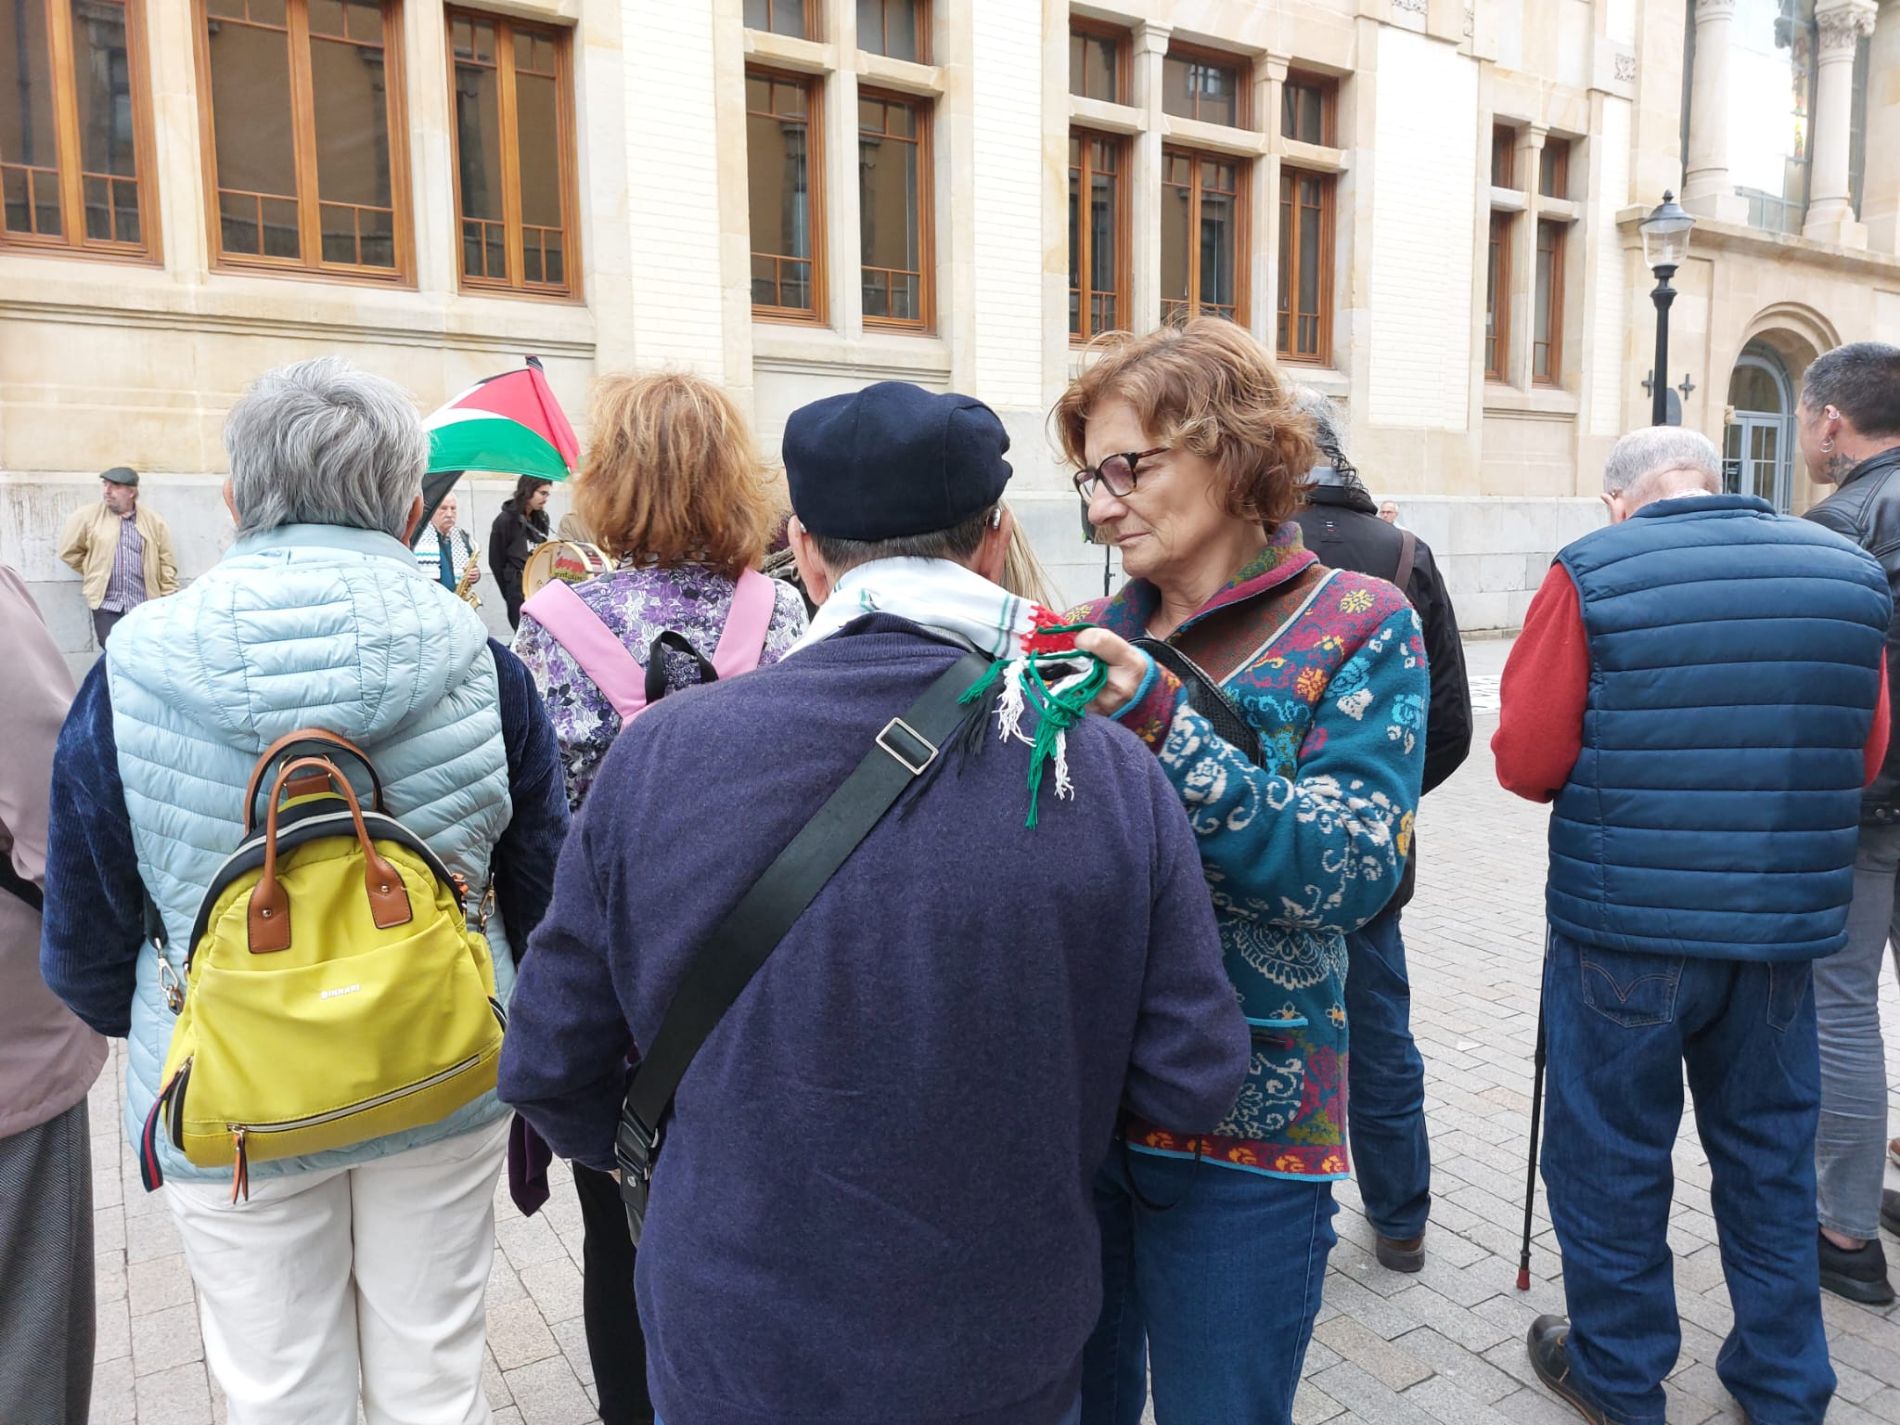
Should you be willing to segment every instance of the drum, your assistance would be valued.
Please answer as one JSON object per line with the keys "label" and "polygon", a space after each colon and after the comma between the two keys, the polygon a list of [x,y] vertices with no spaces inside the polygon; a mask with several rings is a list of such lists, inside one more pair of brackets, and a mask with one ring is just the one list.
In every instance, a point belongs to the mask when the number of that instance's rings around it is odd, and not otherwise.
{"label": "drum", "polygon": [[556,579],[573,584],[584,583],[608,572],[613,564],[599,548],[591,544],[559,539],[543,541],[530,555],[523,568],[522,591],[524,599],[532,596],[550,581]]}

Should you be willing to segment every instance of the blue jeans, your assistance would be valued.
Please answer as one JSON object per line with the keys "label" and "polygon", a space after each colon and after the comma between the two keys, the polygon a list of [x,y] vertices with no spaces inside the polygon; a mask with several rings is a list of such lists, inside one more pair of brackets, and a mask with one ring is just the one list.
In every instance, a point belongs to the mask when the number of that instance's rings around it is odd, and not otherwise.
{"label": "blue jeans", "polygon": [[[1335,1210],[1330,1182],[1287,1180],[1222,1166],[1121,1150],[1118,1144],[1096,1179],[1095,1203],[1102,1230],[1103,1313],[1083,1355],[1082,1425],[1140,1425],[1151,1363],[1157,1425],[1209,1425],[1213,1422],[1288,1425],[1335,1235],[1330,1221]],[[1129,1190],[1130,1163],[1141,1194],[1164,1210],[1147,1207]]]}
{"label": "blue jeans", "polygon": [[[1081,1418],[1081,1406],[1079,1400],[1077,1405],[1069,1412],[1055,1425],[1079,1425]],[[664,1425],[664,1421],[656,1418],[653,1425]]]}
{"label": "blue jeans", "polygon": [[1553,932],[1545,963],[1544,1004],[1548,1057],[1543,1174],[1563,1261],[1572,1379],[1620,1425],[1660,1425],[1665,1420],[1662,1381],[1677,1362],[1680,1338],[1667,1233],[1673,1186],[1671,1155],[1681,1117],[1684,1063],[1712,1179],[1712,1207],[1735,1323],[1716,1360],[1717,1375],[1756,1425],[1819,1425],[1835,1386],[1820,1309],[1814,1203],[1814,1138],[1819,1104],[1819,1070],[1810,966],[1635,954],[1579,945]]}
{"label": "blue jeans", "polygon": [[1345,1000],[1351,1037],[1349,1131],[1352,1161],[1367,1220],[1381,1236],[1402,1241],[1420,1236],[1426,1227],[1430,1206],[1430,1154],[1424,1105],[1424,1065],[1409,1028],[1410,990],[1398,907],[1391,907],[1346,939],[1349,961]]}

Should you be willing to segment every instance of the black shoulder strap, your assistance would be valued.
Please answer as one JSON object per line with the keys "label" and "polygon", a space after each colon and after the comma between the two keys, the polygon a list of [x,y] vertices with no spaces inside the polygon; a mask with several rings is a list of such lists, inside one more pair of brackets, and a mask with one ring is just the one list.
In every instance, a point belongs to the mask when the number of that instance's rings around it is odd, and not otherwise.
{"label": "black shoulder strap", "polygon": [[19,875],[13,868],[10,851],[0,851],[0,890],[11,894],[21,900],[36,912],[43,912],[44,898],[39,886]]}
{"label": "black shoulder strap", "polygon": [[718,674],[712,662],[703,655],[681,633],[668,629],[658,634],[649,646],[644,682],[647,705],[651,706],[674,689],[668,680],[668,651],[677,652],[692,660],[696,666],[697,682],[703,684],[718,681]]}
{"label": "black shoulder strap", "polygon": [[862,761],[697,950],[628,1089],[621,1134],[632,1127],[644,1134],[643,1155],[649,1162],[662,1118],[699,1048],[801,914],[913,780],[929,767],[966,714],[959,697],[988,671],[990,661],[973,652],[962,657],[924,692],[902,716],[889,720]]}
{"label": "black shoulder strap", "polygon": [[1400,553],[1392,582],[1403,594],[1406,590],[1414,568],[1417,546],[1417,537],[1410,529],[1400,530],[1401,538]]}
{"label": "black shoulder strap", "polygon": [[1259,734],[1214,678],[1177,646],[1150,636],[1133,640],[1134,646],[1144,651],[1179,678],[1187,689],[1189,705],[1208,719],[1217,734],[1236,747],[1249,762],[1257,766],[1262,764]]}

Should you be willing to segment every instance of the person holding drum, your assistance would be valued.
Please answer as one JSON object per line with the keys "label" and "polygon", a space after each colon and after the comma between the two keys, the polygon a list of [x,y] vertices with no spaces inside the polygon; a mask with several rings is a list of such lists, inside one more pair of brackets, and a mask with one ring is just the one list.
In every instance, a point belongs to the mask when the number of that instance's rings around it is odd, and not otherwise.
{"label": "person holding drum", "polygon": [[523,475],[518,481],[514,496],[503,504],[491,526],[488,561],[504,599],[511,628],[519,628],[521,605],[523,601],[522,573],[533,550],[550,536],[550,521],[545,509],[552,487],[552,481]]}
{"label": "person holding drum", "polygon": [[[694,375],[610,375],[597,383],[588,453],[574,488],[576,512],[613,568],[587,582],[569,583],[557,572],[522,607],[514,648],[541,691],[560,745],[570,808],[579,811],[597,769],[622,727],[646,702],[647,666],[663,659],[666,687],[702,680],[709,669],[721,679],[778,660],[805,630],[807,618],[798,590],[757,572],[782,517],[781,498],[739,410],[721,389]],[[645,1352],[633,1294],[634,1253],[615,1181],[576,1162],[572,1166],[584,1218],[584,1320],[604,1425],[652,1422],[645,1378]]]}

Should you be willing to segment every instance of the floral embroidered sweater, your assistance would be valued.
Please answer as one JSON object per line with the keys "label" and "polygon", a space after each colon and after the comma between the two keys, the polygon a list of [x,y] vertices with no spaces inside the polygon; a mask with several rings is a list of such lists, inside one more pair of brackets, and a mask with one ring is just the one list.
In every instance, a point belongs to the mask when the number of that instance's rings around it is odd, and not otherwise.
{"label": "floral embroidered sweater", "polygon": [[[1176,676],[1157,665],[1119,718],[1153,748],[1187,809],[1211,890],[1228,971],[1253,1035],[1250,1075],[1229,1118],[1213,1134],[1197,1136],[1138,1121],[1128,1127],[1131,1147],[1164,1155],[1195,1157],[1272,1176],[1336,1179],[1347,1175],[1348,1028],[1344,1006],[1345,936],[1378,914],[1398,886],[1420,792],[1430,680],[1419,621],[1399,590],[1383,580],[1320,566],[1291,521],[1275,532],[1269,546],[1169,638],[1218,682],[1260,735],[1262,766],[1255,766],[1191,706]],[[1154,586],[1134,579],[1112,598],[1088,604],[1068,616],[1101,624],[1130,639],[1143,637],[1160,600]]]}

